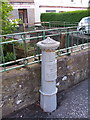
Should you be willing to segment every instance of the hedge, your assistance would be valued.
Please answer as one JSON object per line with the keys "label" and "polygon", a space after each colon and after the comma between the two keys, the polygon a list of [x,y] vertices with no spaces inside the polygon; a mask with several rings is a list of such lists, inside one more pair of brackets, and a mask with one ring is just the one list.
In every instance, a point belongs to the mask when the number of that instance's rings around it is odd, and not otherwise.
{"label": "hedge", "polygon": [[45,22],[54,21],[60,21],[65,22],[63,21],[68,22],[72,22],[70,23],[78,22],[82,19],[81,18],[85,17],[90,16],[90,9],[86,10],[80,10],[67,12],[59,13],[42,13],[41,16],[41,22]]}

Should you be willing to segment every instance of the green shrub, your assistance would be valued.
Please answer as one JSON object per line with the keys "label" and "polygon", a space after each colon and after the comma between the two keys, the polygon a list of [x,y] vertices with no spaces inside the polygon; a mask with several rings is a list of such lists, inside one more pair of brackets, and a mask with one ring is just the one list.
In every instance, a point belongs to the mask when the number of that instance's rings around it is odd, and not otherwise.
{"label": "green shrub", "polygon": [[[14,59],[14,54],[11,52],[7,52],[7,53],[4,58],[5,63],[6,62],[13,61]],[[3,59],[1,55],[0,58],[0,63],[3,63]]]}
{"label": "green shrub", "polygon": [[[4,44],[2,45],[3,53],[3,54],[2,55],[1,53],[0,59],[0,63],[7,62],[14,60],[13,46],[13,44],[11,43],[7,43],[9,44]],[[2,41],[4,42],[14,40],[11,38],[7,38],[9,39],[3,38]],[[18,43],[16,42],[14,42],[15,47]],[[3,59],[3,55],[4,54],[4,62]]]}
{"label": "green shrub", "polygon": [[7,53],[5,57],[5,62],[8,62],[14,60],[14,54],[11,52],[7,52]]}
{"label": "green shrub", "polygon": [[41,22],[47,22],[52,21],[56,21],[69,22],[73,23],[78,22],[82,19],[81,18],[85,17],[90,16],[90,9],[86,10],[83,10],[73,11],[61,13],[42,13],[41,16]]}

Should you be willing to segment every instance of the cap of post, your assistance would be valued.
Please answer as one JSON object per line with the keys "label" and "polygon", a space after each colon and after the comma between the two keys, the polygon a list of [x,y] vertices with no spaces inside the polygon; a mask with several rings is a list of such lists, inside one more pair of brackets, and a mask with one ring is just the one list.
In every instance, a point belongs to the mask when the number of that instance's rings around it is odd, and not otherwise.
{"label": "cap of post", "polygon": [[40,47],[40,48],[45,50],[46,48],[46,50],[49,49],[54,50],[58,48],[60,44],[60,42],[56,41],[49,37],[46,38],[46,39],[37,43],[37,46]]}

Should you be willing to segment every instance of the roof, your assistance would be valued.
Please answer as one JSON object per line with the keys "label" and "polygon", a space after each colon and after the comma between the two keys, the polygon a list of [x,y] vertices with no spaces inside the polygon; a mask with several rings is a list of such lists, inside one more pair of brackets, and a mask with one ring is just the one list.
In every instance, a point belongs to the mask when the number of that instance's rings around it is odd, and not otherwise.
{"label": "roof", "polygon": [[31,3],[35,1],[33,0],[9,0],[9,2],[20,3],[20,2],[27,3]]}

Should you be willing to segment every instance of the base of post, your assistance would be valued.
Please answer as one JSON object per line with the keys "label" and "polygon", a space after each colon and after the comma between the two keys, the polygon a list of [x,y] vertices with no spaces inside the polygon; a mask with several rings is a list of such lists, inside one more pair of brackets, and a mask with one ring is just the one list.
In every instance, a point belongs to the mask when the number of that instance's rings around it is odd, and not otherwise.
{"label": "base of post", "polygon": [[57,91],[57,87],[55,92],[50,94],[46,94],[41,91],[39,92],[41,93],[40,98],[40,104],[41,108],[45,111],[43,112],[54,112],[52,111],[56,110],[57,106],[57,99],[56,95]]}

